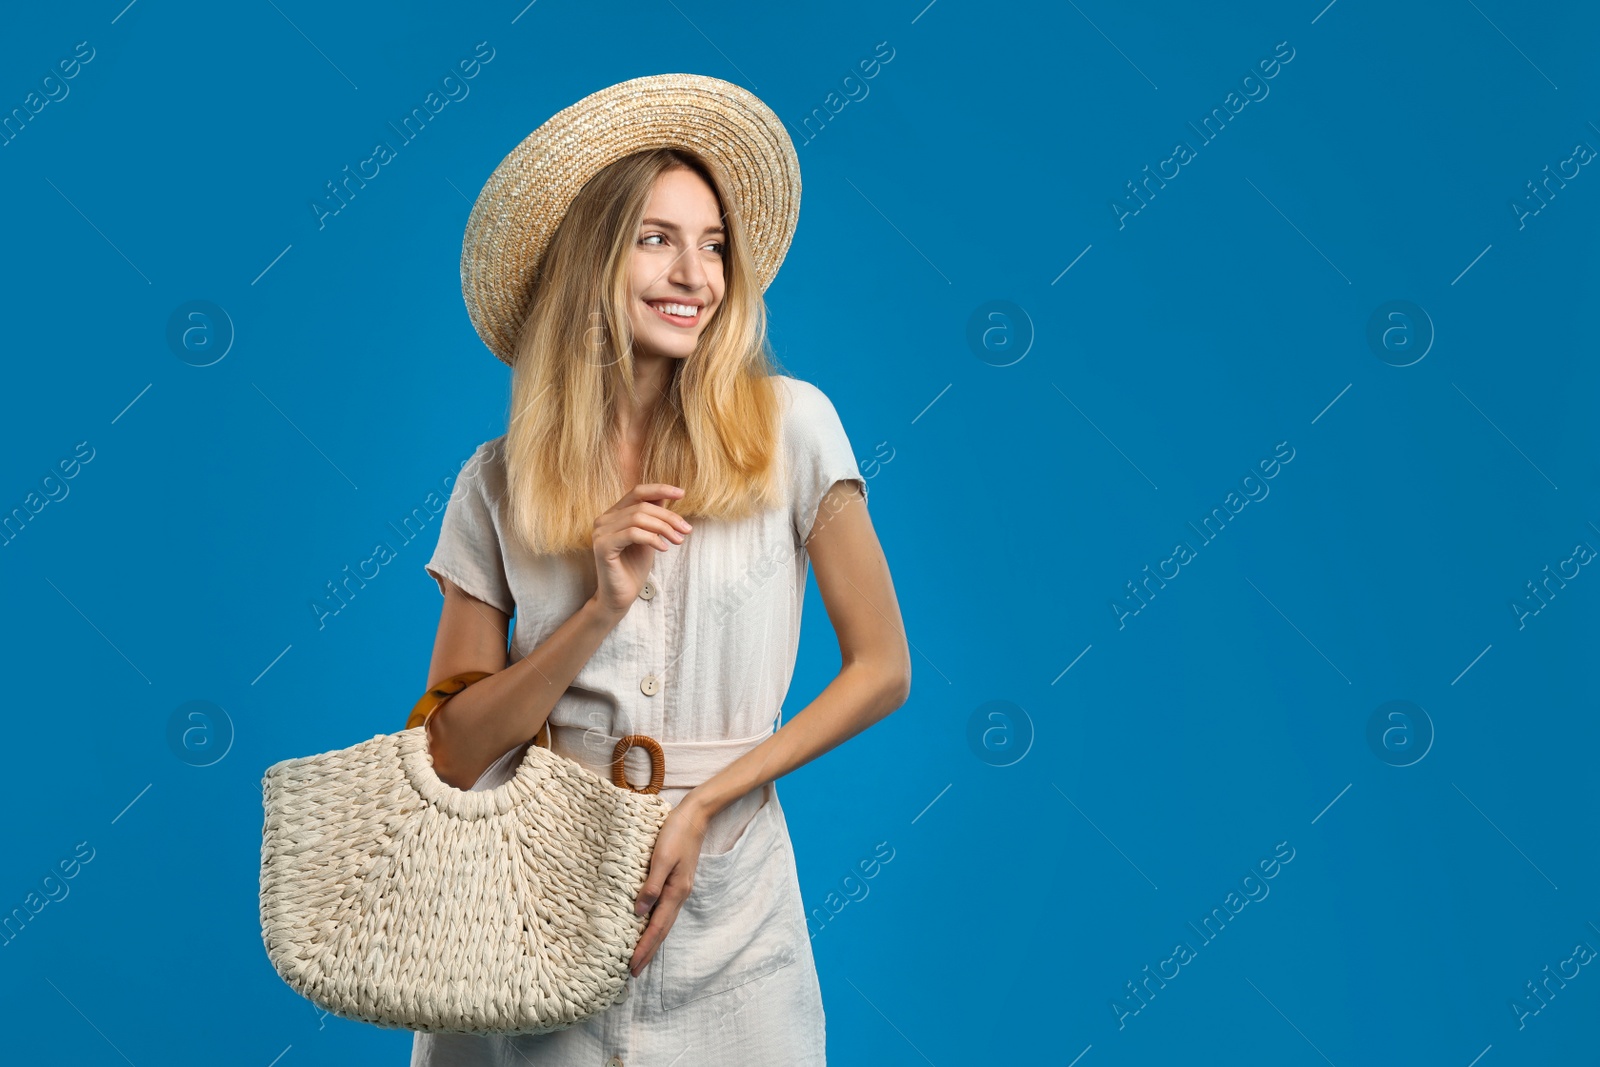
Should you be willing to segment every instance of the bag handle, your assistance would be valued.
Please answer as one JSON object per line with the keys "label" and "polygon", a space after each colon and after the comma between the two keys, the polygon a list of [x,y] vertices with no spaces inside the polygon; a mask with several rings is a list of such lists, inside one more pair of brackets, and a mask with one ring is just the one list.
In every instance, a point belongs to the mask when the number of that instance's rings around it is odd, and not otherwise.
{"label": "bag handle", "polygon": [[[474,683],[488,677],[495,672],[481,671],[468,671],[447,677],[428,689],[414,706],[408,717],[405,730],[423,726],[434,711],[450,698]],[[550,748],[552,742],[548,719],[533,743],[538,747]]]}

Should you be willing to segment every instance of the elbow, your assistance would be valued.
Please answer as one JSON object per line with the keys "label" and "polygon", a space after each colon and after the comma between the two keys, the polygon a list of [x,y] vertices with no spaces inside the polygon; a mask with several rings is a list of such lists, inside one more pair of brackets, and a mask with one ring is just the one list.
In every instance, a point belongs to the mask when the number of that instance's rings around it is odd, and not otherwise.
{"label": "elbow", "polygon": [[900,678],[895,695],[894,708],[897,709],[907,702],[911,689],[911,673],[908,667]]}
{"label": "elbow", "polygon": [[885,706],[884,715],[890,714],[904,705],[909,697],[911,686],[911,668],[908,656],[886,672],[886,694],[884,698]]}
{"label": "elbow", "polygon": [[427,734],[429,755],[434,772],[443,783],[457,789],[468,789],[471,783],[462,784],[462,776],[451,761],[451,747],[448,741],[443,740],[442,736],[444,724],[436,710],[434,714],[430,715],[422,727]]}
{"label": "elbow", "polygon": [[883,719],[904,705],[909,696],[911,680],[909,659],[901,657],[878,655],[870,657],[847,658],[842,672],[858,679],[865,702],[863,709],[869,723]]}

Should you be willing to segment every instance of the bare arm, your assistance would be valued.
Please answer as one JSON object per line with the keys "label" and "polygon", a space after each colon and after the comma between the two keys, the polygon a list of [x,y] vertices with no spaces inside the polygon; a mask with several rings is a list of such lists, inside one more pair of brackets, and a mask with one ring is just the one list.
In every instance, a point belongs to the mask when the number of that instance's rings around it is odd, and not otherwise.
{"label": "bare arm", "polygon": [[683,489],[659,482],[639,484],[595,521],[593,540],[597,591],[526,657],[507,667],[508,614],[445,581],[446,594],[429,672],[428,687],[458,672],[485,671],[492,673],[448,699],[429,716],[425,726],[436,773],[445,783],[467,790],[498,757],[537,734],[575,677],[636,600],[657,552],[684,541],[691,524],[656,502],[681,498]]}
{"label": "bare arm", "polygon": [[428,687],[453,674],[477,670],[493,673],[449,699],[428,718],[426,725],[433,762],[441,781],[467,790],[496,758],[540,732],[556,703],[622,616],[591,598],[527,656],[507,667],[508,615],[446,581],[446,593],[428,676]]}
{"label": "bare arm", "polygon": [[775,734],[691,791],[680,804],[696,811],[702,824],[738,797],[811,761],[900,708],[909,694],[911,671],[907,640],[889,570],[859,487],[841,480],[824,496],[808,547],[820,591],[840,644],[842,665],[838,674],[805,709],[785,723]]}

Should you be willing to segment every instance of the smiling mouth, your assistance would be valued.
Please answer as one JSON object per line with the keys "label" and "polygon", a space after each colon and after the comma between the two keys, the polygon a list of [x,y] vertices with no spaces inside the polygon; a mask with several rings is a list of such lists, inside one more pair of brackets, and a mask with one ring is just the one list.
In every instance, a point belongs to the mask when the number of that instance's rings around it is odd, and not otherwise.
{"label": "smiling mouth", "polygon": [[[692,327],[698,323],[703,308],[697,306],[670,302],[655,302],[646,304],[662,319],[673,325],[681,327]],[[691,312],[688,314],[681,314],[677,312]]]}

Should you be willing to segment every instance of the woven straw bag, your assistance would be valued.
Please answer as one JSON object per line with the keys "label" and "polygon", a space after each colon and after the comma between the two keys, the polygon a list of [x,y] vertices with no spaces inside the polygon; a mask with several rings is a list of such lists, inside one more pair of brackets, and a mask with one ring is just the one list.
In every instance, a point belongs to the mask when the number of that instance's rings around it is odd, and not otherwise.
{"label": "woven straw bag", "polygon": [[[278,762],[263,776],[264,818],[259,913],[267,955],[286,984],[327,1012],[381,1026],[433,1032],[536,1034],[562,1029],[605,1009],[625,994],[631,955],[649,920],[633,913],[660,829],[670,809],[654,778],[648,792],[620,786],[541,744],[530,744],[513,777],[493,790],[463,791],[443,782],[434,771],[425,729],[410,728],[335,751]],[[425,720],[425,702],[438,703],[467,685],[452,679],[429,691],[412,714],[413,726]]]}

